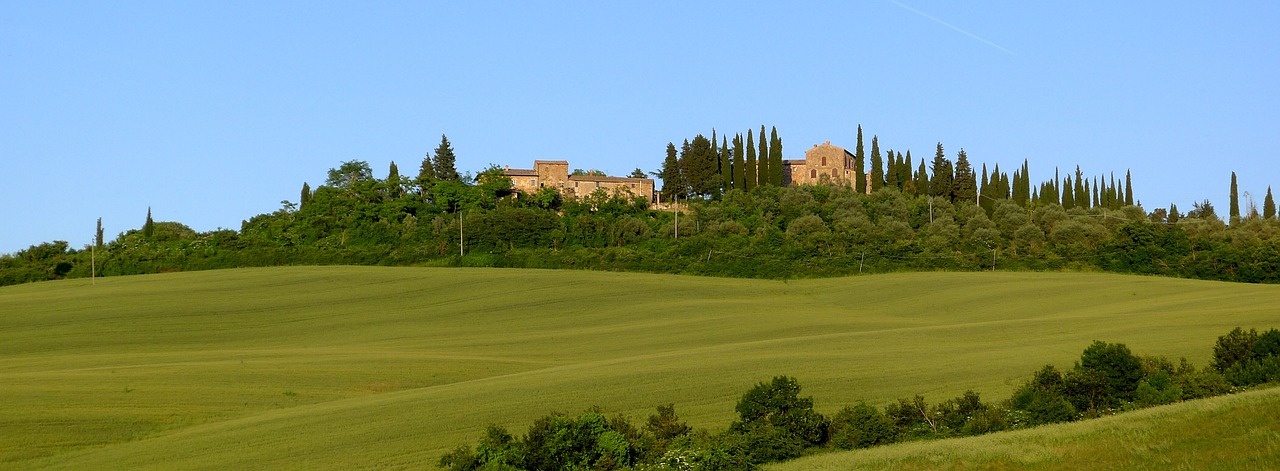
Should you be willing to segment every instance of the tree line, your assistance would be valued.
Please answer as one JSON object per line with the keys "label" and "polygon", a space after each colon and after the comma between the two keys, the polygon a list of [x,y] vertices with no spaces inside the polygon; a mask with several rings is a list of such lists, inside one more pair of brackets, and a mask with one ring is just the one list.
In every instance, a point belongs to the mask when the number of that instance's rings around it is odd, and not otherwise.
{"label": "tree line", "polygon": [[[474,174],[457,172],[452,144],[443,135],[439,146],[422,159],[416,176],[404,176],[393,161],[384,178],[377,178],[367,162],[353,159],[328,170],[326,180],[315,188],[304,182],[297,202],[283,201],[279,210],[244,220],[239,229],[198,232],[178,222],[153,221],[149,210],[143,225],[106,242],[100,229],[93,244],[77,249],[60,240],[0,256],[0,285],[74,277],[295,264],[428,265],[595,269],[759,278],[816,277],[909,270],[1096,270],[1244,282],[1280,282],[1280,227],[1268,197],[1259,215],[1248,209],[1228,226],[1207,200],[1182,213],[1174,205],[1148,212],[1134,201],[1132,179],[1086,177],[1082,171],[1034,185],[1026,162],[1010,174],[997,167],[975,171],[963,149],[951,161],[939,143],[931,163],[913,162],[911,153],[880,152],[878,137],[871,138],[871,182],[822,181],[815,185],[778,186],[776,164],[764,171],[757,160],[755,186],[704,170],[698,189],[680,190],[676,209],[657,209],[633,194],[598,191],[578,200],[548,187],[529,194],[517,192],[499,167],[492,165]],[[664,171],[716,154],[734,170],[737,150],[695,137]],[[752,147],[766,155],[780,155],[780,141],[769,134],[769,145]],[[682,188],[675,178],[663,187]],[[738,135],[745,156],[747,138]]]}
{"label": "tree line", "polygon": [[438,466],[452,471],[574,469],[621,470],[750,470],[766,463],[783,461],[814,453],[872,447],[899,442],[969,436],[1093,418],[1138,409],[1224,394],[1255,386],[1280,382],[1280,331],[1273,328],[1262,333],[1237,328],[1217,339],[1211,365],[1200,370],[1183,358],[1176,363],[1162,356],[1135,356],[1125,344],[1096,341],[1085,349],[1074,366],[1064,372],[1051,365],[1043,366],[1003,401],[984,402],[979,394],[970,390],[957,397],[930,404],[922,395],[901,398],[882,407],[865,403],[845,406],[829,417],[815,410],[813,397],[802,397],[798,380],[781,375],[750,388],[735,405],[737,419],[720,433],[696,430],[680,420],[673,404],[662,405],[639,427],[622,415],[609,418],[596,408],[575,416],[557,412],[537,419],[520,438],[499,425],[490,425],[474,448],[462,445],[441,457]]}

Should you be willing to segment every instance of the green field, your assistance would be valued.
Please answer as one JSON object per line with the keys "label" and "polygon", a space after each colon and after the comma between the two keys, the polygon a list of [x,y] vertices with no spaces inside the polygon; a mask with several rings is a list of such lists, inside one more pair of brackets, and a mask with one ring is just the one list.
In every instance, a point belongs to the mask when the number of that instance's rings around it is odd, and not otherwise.
{"label": "green field", "polygon": [[1067,470],[1096,469],[1134,470],[1269,470],[1280,466],[1280,387],[1176,404],[1087,421],[975,437],[907,443],[865,450],[818,455],[766,467],[767,471],[830,471],[886,469],[904,470],[971,469],[995,470],[1008,469]]}
{"label": "green field", "polygon": [[246,468],[296,469],[419,468],[432,467],[444,451],[476,440],[485,425],[498,422],[519,434],[532,419],[552,411],[578,412],[593,405],[642,420],[659,404],[671,403],[690,424],[719,431],[732,420],[734,403],[750,386],[779,374],[797,377],[823,413],[862,400],[878,404],[918,393],[935,402],[973,388],[989,400],[1002,399],[1046,362],[1067,369],[1092,340],[1121,341],[1140,355],[1184,356],[1203,367],[1217,337],[1236,327],[1280,327],[1280,287],[1085,273],[911,273],[833,279],[774,281],[572,271],[350,267],[295,267],[212,271],[41,283],[0,288],[0,468],[131,469]]}

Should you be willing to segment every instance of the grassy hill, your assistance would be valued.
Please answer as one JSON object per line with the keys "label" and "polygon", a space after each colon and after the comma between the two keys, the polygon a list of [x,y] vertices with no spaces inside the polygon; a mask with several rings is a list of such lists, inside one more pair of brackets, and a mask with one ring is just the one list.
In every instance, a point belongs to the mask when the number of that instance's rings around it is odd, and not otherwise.
{"label": "grassy hill", "polygon": [[670,403],[693,425],[719,430],[732,420],[734,403],[748,387],[781,373],[797,377],[823,413],[862,400],[878,404],[919,393],[937,401],[973,388],[989,400],[1002,398],[1044,363],[1068,367],[1093,339],[1127,343],[1136,353],[1186,357],[1200,366],[1207,362],[1215,339],[1235,326],[1275,327],[1280,287],[1100,274],[1059,273],[915,273],[818,280],[773,281],[574,271],[349,267],[292,267],[198,272],[42,283],[0,288],[0,468],[177,469],[212,467],[293,469],[416,468],[432,466],[444,451],[476,439],[486,424],[499,422],[519,434],[532,419],[554,410],[578,412],[592,405],[643,420],[656,405]]}
{"label": "grassy hill", "polygon": [[1255,470],[1274,469],[1280,461],[1280,387],[1169,405],[1095,420],[966,438],[908,443],[858,451],[812,456],[766,467],[770,471],[804,470],[808,471],[878,469],[914,470],[961,469],[999,470],[1004,469],[1074,470],[1085,469],[1164,470],[1173,469],[1210,469]]}

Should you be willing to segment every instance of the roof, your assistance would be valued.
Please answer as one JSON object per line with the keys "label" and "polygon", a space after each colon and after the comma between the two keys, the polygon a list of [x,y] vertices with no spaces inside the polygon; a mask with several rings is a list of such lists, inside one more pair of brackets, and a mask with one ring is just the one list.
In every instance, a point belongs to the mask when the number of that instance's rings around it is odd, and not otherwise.
{"label": "roof", "polygon": [[555,164],[568,165],[568,161],[564,160],[534,160],[535,166],[539,164]]}
{"label": "roof", "polygon": [[572,181],[588,181],[611,182],[641,183],[652,182],[652,179],[646,178],[615,177],[611,176],[581,175],[572,175],[567,178]]}
{"label": "roof", "polygon": [[538,176],[538,174],[535,170],[529,169],[504,169],[504,174],[508,176]]}

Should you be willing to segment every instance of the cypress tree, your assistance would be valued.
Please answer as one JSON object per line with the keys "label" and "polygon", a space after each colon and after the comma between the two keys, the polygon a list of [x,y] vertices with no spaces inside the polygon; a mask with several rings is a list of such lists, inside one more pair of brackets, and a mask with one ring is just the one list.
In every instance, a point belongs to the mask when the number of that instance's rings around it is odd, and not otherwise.
{"label": "cypress tree", "polygon": [[1131,171],[1126,170],[1125,187],[1125,205],[1130,206],[1134,205],[1134,197],[1133,193],[1131,175]]}
{"label": "cypress tree", "polygon": [[782,186],[783,182],[783,161],[782,142],[778,135],[775,127],[771,127],[770,134],[769,156],[770,164],[770,183],[776,186]]}
{"label": "cypress tree", "polygon": [[151,239],[154,233],[154,222],[152,218],[152,213],[150,207],[148,207],[146,219],[142,229],[143,236],[147,239]]}
{"label": "cypress tree", "polygon": [[858,194],[865,194],[869,192],[866,186],[865,173],[865,157],[863,141],[863,132],[859,123],[857,130],[857,134],[855,156],[855,178],[854,187]]}
{"label": "cypress tree", "polygon": [[1181,215],[1179,213],[1176,204],[1171,203],[1168,213],[1167,217],[1167,221],[1171,224],[1176,224],[1180,218]]}
{"label": "cypress tree", "polygon": [[930,186],[930,180],[924,160],[921,160],[914,175],[913,183],[916,194],[921,195],[932,195],[932,190]]}
{"label": "cypress tree", "polygon": [[1088,208],[1088,199],[1085,187],[1085,184],[1081,169],[1078,165],[1075,172],[1073,201],[1075,207]]}
{"label": "cypress tree", "polygon": [[311,199],[312,193],[308,183],[304,182],[301,190],[299,207],[300,209],[306,207],[309,203]]}
{"label": "cypress tree", "polygon": [[722,186],[723,176],[723,164],[718,146],[719,142],[716,130],[713,127],[712,135],[710,140],[712,156],[715,158],[715,186],[719,189],[718,193],[722,194],[727,189]]}
{"label": "cypress tree", "polygon": [[743,147],[743,139],[741,134],[736,134],[733,143],[733,185],[735,189],[746,190],[745,183],[745,166]]}
{"label": "cypress tree", "polygon": [[1270,186],[1268,186],[1266,195],[1264,200],[1263,211],[1263,217],[1267,220],[1271,220],[1275,218],[1276,214],[1276,207]]}
{"label": "cypress tree", "polygon": [[952,173],[950,161],[945,157],[943,145],[939,142],[937,145],[935,156],[931,166],[932,178],[930,181],[930,196],[943,197],[950,199],[952,195],[952,183],[954,177]]}
{"label": "cypress tree", "polygon": [[757,185],[760,186],[767,185],[772,171],[770,167],[768,144],[766,140],[766,131],[763,124],[760,129],[758,140],[759,150],[758,154]]}
{"label": "cypress tree", "polygon": [[1233,171],[1231,174],[1230,193],[1230,202],[1229,215],[1232,221],[1233,222],[1240,217],[1240,213],[1237,182],[1237,174]]}
{"label": "cypress tree", "polygon": [[433,164],[435,176],[441,180],[450,181],[460,181],[460,176],[455,165],[456,157],[449,141],[446,136],[442,134],[441,142],[435,151],[435,155]]}
{"label": "cypress tree", "polygon": [[[907,183],[912,181],[912,170],[913,168],[910,150],[905,153],[905,157],[900,156],[899,160],[900,162],[900,168],[899,170],[900,174],[898,178],[903,190],[907,191]],[[913,190],[915,189],[913,185]]]}
{"label": "cypress tree", "polygon": [[959,152],[955,165],[954,190],[954,200],[957,202],[977,203],[977,185],[972,167],[968,159],[966,151],[962,148]]}
{"label": "cypress tree", "polygon": [[666,156],[660,173],[660,177],[663,181],[663,185],[660,193],[667,201],[671,201],[674,197],[680,193],[679,188],[679,166],[677,150],[673,143],[669,142],[666,149]]}
{"label": "cypress tree", "polygon": [[102,222],[102,218],[98,217],[96,225],[96,229],[94,243],[97,248],[101,249],[104,244],[104,232]]}
{"label": "cypress tree", "polygon": [[883,159],[878,146],[878,136],[873,135],[872,143],[871,166],[871,186],[870,191],[873,192],[885,186],[885,172]]}
{"label": "cypress tree", "polygon": [[898,160],[895,156],[893,151],[889,150],[886,154],[888,158],[887,168],[885,176],[885,187],[901,189],[901,185],[898,179],[898,169],[899,165]]}
{"label": "cypress tree", "polygon": [[992,187],[990,183],[987,166],[983,163],[979,182],[980,182],[978,205],[986,211],[990,215],[993,210],[992,200],[990,194]]}
{"label": "cypress tree", "polygon": [[721,136],[721,144],[719,148],[720,167],[721,169],[722,187],[725,192],[733,188],[733,168],[731,152],[727,143],[727,136]]}
{"label": "cypress tree", "polygon": [[1020,204],[1024,207],[1030,207],[1029,203],[1034,200],[1030,195],[1031,187],[1029,173],[1029,163],[1027,159],[1025,159],[1021,170],[1021,185],[1019,192]]}
{"label": "cypress tree", "polygon": [[394,161],[390,162],[388,175],[386,181],[389,196],[393,199],[397,199],[401,196],[402,190],[401,178],[397,166]]}
{"label": "cypress tree", "polygon": [[1070,174],[1069,176],[1064,178],[1062,187],[1066,189],[1062,194],[1062,200],[1061,204],[1064,209],[1071,209],[1075,207],[1075,192],[1070,190],[1074,187],[1073,186]]}
{"label": "cypress tree", "polygon": [[757,174],[758,168],[757,164],[755,147],[753,141],[753,134],[749,129],[746,135],[746,160],[744,169],[745,181],[744,189],[748,191],[757,185]]}
{"label": "cypress tree", "polygon": [[[1093,197],[1092,201],[1092,207],[1096,208],[1101,206],[1099,198],[1099,190],[1097,181],[1097,177],[1093,177],[1092,193]],[[1088,180],[1086,183],[1086,191],[1088,192],[1090,188]]]}

